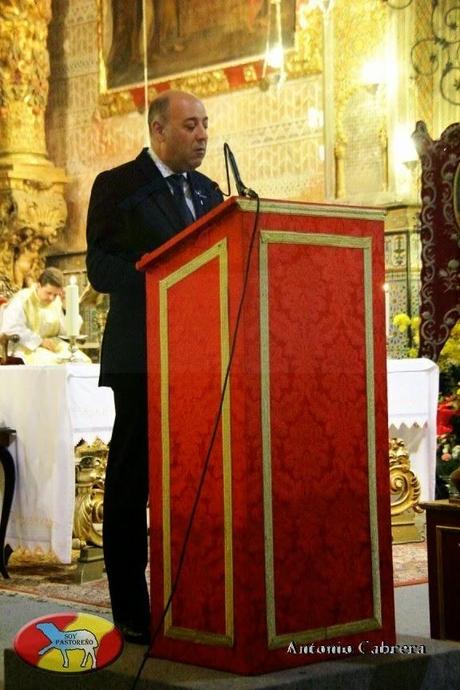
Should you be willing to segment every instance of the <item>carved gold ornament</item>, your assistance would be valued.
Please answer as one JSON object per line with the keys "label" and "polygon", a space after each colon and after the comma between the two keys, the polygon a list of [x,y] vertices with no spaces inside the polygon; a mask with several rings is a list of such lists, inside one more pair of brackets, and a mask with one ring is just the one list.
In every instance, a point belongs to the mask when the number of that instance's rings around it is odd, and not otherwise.
{"label": "carved gold ornament", "polygon": [[48,97],[49,57],[47,47],[48,24],[51,18],[51,0],[3,0],[0,5],[0,235],[0,283],[14,290],[27,286],[34,282],[44,267],[44,252],[55,241],[66,222],[67,210],[63,194],[66,178],[63,171],[54,167],[47,157],[45,133],[45,113]]}
{"label": "carved gold ornament", "polygon": [[421,490],[419,481],[415,474],[410,468],[410,461],[409,454],[402,439],[398,438],[391,438],[389,442],[391,512],[392,537],[395,544],[424,541],[423,530],[420,525],[416,524],[415,515],[424,512],[419,503]]}
{"label": "carved gold ornament", "polygon": [[105,478],[108,450],[108,446],[97,438],[94,443],[90,445],[84,443],[76,447],[76,490],[73,534],[74,538],[78,539],[81,545],[90,544],[97,546],[102,546],[102,534],[103,512]]}
{"label": "carved gold ornament", "polygon": [[410,463],[409,454],[402,439],[392,438],[389,444],[390,474],[391,508],[391,512],[392,516],[401,514],[407,509],[412,508],[417,512],[423,512],[418,505],[421,491],[419,481],[415,474],[410,468]]}
{"label": "carved gold ornament", "polygon": [[1,70],[0,93],[0,157],[19,153],[36,157],[46,155],[44,118],[48,95],[49,61],[47,46],[48,24],[51,18],[51,0],[3,0],[0,6],[0,62]]}

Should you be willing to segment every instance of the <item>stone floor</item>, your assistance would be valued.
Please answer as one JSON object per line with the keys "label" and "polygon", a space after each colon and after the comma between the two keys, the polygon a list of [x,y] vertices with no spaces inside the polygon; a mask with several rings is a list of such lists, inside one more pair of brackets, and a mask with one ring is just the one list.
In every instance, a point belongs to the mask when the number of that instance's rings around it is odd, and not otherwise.
{"label": "stone floor", "polygon": [[[177,688],[183,690],[259,690],[273,688],[302,690],[460,690],[460,644],[429,640],[428,592],[427,584],[395,588],[396,629],[400,640],[407,644],[425,644],[428,654],[409,657],[401,655],[371,657],[366,656],[305,666],[298,669],[251,677],[244,677],[183,664],[148,658],[135,690],[167,690]],[[25,596],[0,593],[0,647],[5,648],[5,684],[0,686],[5,690],[134,690],[133,683],[144,656],[144,648],[127,644],[121,657],[112,665],[94,674],[72,675],[48,673],[28,666],[11,650],[12,640],[20,628],[34,618],[51,613],[70,611],[75,612],[75,606],[66,606]],[[92,612],[101,615],[99,609]]]}

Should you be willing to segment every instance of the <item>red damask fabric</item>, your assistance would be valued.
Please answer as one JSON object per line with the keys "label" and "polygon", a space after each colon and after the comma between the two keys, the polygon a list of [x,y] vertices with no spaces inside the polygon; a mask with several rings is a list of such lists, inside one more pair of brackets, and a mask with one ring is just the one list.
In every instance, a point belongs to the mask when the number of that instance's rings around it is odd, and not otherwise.
{"label": "red damask fabric", "polygon": [[460,123],[451,124],[442,134],[439,140],[432,140],[423,122],[418,121],[413,137],[422,164],[422,181],[421,194],[422,202],[421,217],[422,269],[421,273],[420,336],[419,356],[437,361],[441,351],[454,325],[460,317],[460,243]]}
{"label": "red damask fabric", "polygon": [[[361,640],[394,640],[390,507],[388,473],[388,441],[384,301],[381,287],[384,281],[383,216],[379,211],[264,201],[248,275],[227,392],[226,407],[208,454],[244,282],[246,264],[256,212],[241,209],[238,201],[229,200],[142,261],[147,271],[147,312],[148,334],[151,575],[152,627],[157,628],[175,581],[173,601],[149,655],[247,675],[263,673],[331,659],[341,653],[287,654],[290,639],[325,640],[328,645],[351,645],[354,650]],[[191,528],[187,532],[199,486],[200,494]]]}

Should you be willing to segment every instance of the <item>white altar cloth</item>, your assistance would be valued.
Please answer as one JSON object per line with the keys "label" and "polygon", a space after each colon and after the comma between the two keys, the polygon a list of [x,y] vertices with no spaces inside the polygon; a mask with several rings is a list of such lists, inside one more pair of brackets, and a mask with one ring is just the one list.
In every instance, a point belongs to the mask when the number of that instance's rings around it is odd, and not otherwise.
{"label": "white altar cloth", "polygon": [[[16,429],[16,439],[10,448],[16,467],[16,487],[6,540],[13,548],[23,547],[32,550],[52,551],[62,563],[70,563],[75,492],[74,446],[81,439],[91,443],[97,436],[106,442],[110,439],[114,416],[113,395],[111,389],[98,387],[99,365],[89,364],[69,364],[54,366],[0,366],[0,423]],[[388,401],[390,436],[399,436],[405,440],[411,459],[411,465],[421,484],[421,501],[434,500],[436,454],[436,418],[439,378],[438,366],[427,359],[404,359],[400,360],[388,360]]]}
{"label": "white altar cloth", "polygon": [[91,443],[96,436],[107,442],[110,438],[114,416],[113,395],[110,388],[98,388],[99,364],[68,364],[53,366],[0,366],[0,423],[16,430],[16,438],[10,448],[16,466],[16,487],[5,541],[14,548],[39,549],[44,552],[52,551],[62,563],[70,563],[75,492],[75,473],[74,446],[82,438]]}
{"label": "white altar cloth", "polygon": [[387,360],[388,382],[388,409],[390,437],[402,438],[410,455],[411,467],[419,480],[421,487],[421,501],[434,501],[435,489],[436,455],[436,425],[439,384],[439,367],[429,359],[419,358],[415,359]]}

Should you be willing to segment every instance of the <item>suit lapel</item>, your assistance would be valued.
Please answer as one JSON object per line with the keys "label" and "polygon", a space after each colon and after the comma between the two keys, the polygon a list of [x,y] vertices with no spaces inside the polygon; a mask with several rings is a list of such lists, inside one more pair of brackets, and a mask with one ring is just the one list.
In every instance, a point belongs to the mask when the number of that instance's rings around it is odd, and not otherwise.
{"label": "suit lapel", "polygon": [[164,217],[167,224],[170,228],[172,234],[179,232],[184,226],[180,213],[174,202],[171,192],[164,178],[160,172],[146,149],[143,149],[136,160],[144,175],[150,182],[149,189],[149,202],[158,209]]}
{"label": "suit lapel", "polygon": [[[148,196],[150,201],[163,215],[167,224],[171,230],[171,234],[175,234],[184,228],[184,224],[180,212],[176,206],[169,188],[164,178],[160,172],[149,154],[147,149],[143,149],[137,158],[136,161],[146,179],[150,183]],[[213,207],[211,190],[202,175],[192,171],[187,174],[191,190],[193,203],[197,219],[206,214]]]}

